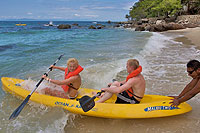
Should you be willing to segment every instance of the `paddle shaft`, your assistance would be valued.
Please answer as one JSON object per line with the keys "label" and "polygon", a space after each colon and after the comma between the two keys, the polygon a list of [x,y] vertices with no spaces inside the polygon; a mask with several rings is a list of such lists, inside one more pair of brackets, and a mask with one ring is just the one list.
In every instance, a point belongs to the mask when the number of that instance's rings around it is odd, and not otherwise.
{"label": "paddle shaft", "polygon": [[[31,96],[41,83],[44,79],[45,78],[41,78],[39,82],[37,83],[35,87],[31,92],[25,99],[17,109],[13,112],[9,118],[9,120],[13,119],[17,117],[24,107],[28,102]],[[55,64],[61,59],[63,55],[60,55],[58,59],[57,59],[53,65],[57,65]],[[52,67],[50,67],[48,72],[43,74],[47,76],[48,76],[48,74],[51,70],[52,72]]]}
{"label": "paddle shaft", "polygon": [[[29,95],[32,95],[34,92],[38,87],[44,79],[45,78],[41,78],[39,82],[37,83],[35,87],[31,92]],[[49,72],[52,71],[52,67],[50,67],[48,72],[44,73],[44,75],[48,76]],[[55,64],[60,60],[63,55],[60,55],[60,56],[55,62],[53,65],[57,65]]]}

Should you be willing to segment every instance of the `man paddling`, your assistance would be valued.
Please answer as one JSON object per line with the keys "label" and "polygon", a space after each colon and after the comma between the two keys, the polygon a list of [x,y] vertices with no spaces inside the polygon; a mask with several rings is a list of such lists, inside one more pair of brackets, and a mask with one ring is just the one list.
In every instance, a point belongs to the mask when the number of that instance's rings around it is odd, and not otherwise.
{"label": "man paddling", "polygon": [[144,95],[145,91],[145,80],[141,73],[142,69],[143,68],[139,65],[139,61],[138,61],[135,59],[129,59],[127,62],[126,67],[127,71],[129,74],[126,79],[126,80],[118,82],[119,81],[116,81],[112,83],[109,84],[110,87],[106,88],[102,88],[101,90],[105,91],[105,92],[99,100],[95,102],[100,103],[104,102],[107,100],[112,97],[113,94],[117,94],[117,99],[115,103],[137,104],[140,103],[140,102]]}
{"label": "man paddling", "polygon": [[73,58],[69,58],[67,62],[67,68],[56,66],[52,65],[51,67],[54,69],[58,69],[65,72],[64,80],[54,80],[49,78],[44,75],[42,76],[43,78],[51,83],[58,85],[61,85],[63,90],[58,90],[47,88],[44,89],[45,94],[52,95],[52,96],[56,96],[64,98],[68,98],[72,99],[76,98],[78,94],[78,90],[81,84],[81,76],[79,74],[83,69],[79,64],[77,59]]}
{"label": "man paddling", "polygon": [[186,101],[190,99],[200,92],[200,62],[197,60],[192,60],[187,63],[187,71],[189,76],[193,78],[192,79],[190,83],[186,85],[186,86],[181,93],[177,96],[170,96],[174,98],[172,102],[170,102],[171,104],[171,106],[177,106],[181,103]]}

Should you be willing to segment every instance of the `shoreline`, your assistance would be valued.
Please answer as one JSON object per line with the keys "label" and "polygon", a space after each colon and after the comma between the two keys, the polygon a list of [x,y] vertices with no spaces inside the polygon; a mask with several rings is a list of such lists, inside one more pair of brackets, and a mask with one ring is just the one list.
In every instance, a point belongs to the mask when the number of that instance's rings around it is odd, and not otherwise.
{"label": "shoreline", "polygon": [[195,45],[197,49],[200,49],[200,27],[195,27],[197,28],[189,28],[178,30],[170,30],[162,33],[171,34],[182,35],[184,36],[178,37],[177,37],[173,40],[180,42],[184,43],[182,44],[191,45]]}

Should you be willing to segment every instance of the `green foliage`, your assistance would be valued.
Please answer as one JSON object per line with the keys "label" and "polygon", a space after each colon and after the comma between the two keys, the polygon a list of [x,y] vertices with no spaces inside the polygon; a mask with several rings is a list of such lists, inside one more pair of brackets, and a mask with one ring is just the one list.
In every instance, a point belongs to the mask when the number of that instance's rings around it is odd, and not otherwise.
{"label": "green foliage", "polygon": [[131,18],[142,19],[140,18],[153,17],[165,16],[165,17],[174,15],[175,14],[182,8],[181,1],[182,0],[144,0],[142,1],[138,1],[138,2],[134,4],[129,13]]}

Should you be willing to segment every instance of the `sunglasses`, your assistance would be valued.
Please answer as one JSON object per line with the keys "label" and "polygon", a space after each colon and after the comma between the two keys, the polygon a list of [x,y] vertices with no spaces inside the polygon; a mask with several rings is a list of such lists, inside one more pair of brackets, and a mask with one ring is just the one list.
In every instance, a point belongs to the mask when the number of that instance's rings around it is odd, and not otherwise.
{"label": "sunglasses", "polygon": [[195,69],[191,71],[186,71],[190,74],[192,74],[195,70]]}

